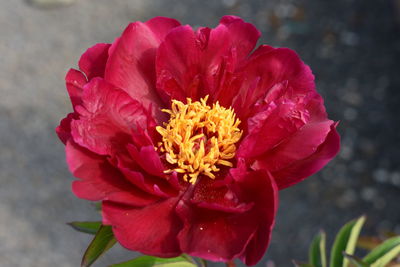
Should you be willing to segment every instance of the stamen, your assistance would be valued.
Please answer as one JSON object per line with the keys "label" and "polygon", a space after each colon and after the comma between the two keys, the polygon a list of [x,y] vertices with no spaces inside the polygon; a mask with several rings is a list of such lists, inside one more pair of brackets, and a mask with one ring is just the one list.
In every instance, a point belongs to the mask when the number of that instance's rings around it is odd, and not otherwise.
{"label": "stamen", "polygon": [[162,142],[159,141],[157,150],[165,154],[166,160],[168,163],[175,166],[165,171],[165,173],[171,173],[175,171],[183,174],[183,179],[193,184],[195,183],[199,175],[205,175],[212,179],[216,179],[214,173],[220,170],[216,165],[232,167],[233,165],[229,160],[234,158],[236,150],[235,144],[239,141],[243,133],[239,128],[240,120],[236,118],[234,111],[231,107],[227,109],[219,105],[218,101],[211,106],[207,105],[208,95],[198,101],[192,102],[191,98],[187,98],[187,105],[177,100],[172,100],[171,109],[162,109],[163,112],[170,114],[170,118],[168,123],[164,123],[164,127],[158,126],[156,128],[157,132],[162,136]]}

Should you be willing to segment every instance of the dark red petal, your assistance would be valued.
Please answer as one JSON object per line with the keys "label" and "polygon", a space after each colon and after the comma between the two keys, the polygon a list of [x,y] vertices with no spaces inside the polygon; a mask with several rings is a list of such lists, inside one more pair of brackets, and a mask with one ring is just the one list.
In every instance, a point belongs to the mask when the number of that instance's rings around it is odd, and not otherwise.
{"label": "dark red petal", "polygon": [[307,111],[300,107],[295,103],[287,99],[284,103],[274,107],[270,104],[270,108],[263,112],[261,112],[250,118],[248,124],[249,132],[240,145],[237,154],[238,157],[253,158],[261,155],[279,144],[298,130],[302,126],[307,123],[309,115]]}
{"label": "dark red petal", "polygon": [[80,198],[96,201],[103,200],[109,200],[133,206],[144,206],[157,200],[158,198],[144,193],[138,190],[127,182],[121,173],[111,165],[108,162],[104,157],[95,154],[85,149],[70,141],[68,141],[66,145],[66,159],[70,170],[73,175],[82,180],[74,181],[72,188],[73,192]]}
{"label": "dark red petal", "polygon": [[[191,255],[215,261],[228,261],[240,256],[252,264],[261,258],[267,246],[277,207],[277,197],[275,184],[264,171],[246,172],[242,170],[237,170],[232,173],[235,184],[232,192],[223,189],[219,192],[210,188],[196,190],[204,191],[202,196],[195,192],[194,201],[190,201],[183,199],[178,204],[177,211],[184,223],[184,227],[178,237],[183,251]],[[237,195],[238,201],[235,207],[227,205],[229,201],[234,204]],[[212,199],[216,200],[214,204],[208,201]],[[199,198],[203,198],[203,202],[198,202]]]}
{"label": "dark red petal", "polygon": [[71,137],[71,131],[70,124],[72,120],[77,118],[77,114],[75,113],[69,113],[65,118],[61,120],[60,125],[56,128],[56,132],[61,141],[65,144]]}
{"label": "dark red petal", "polygon": [[176,20],[159,17],[151,20],[145,23],[138,22],[132,23],[127,27],[121,37],[113,48],[106,66],[105,79],[111,83],[124,90],[133,98],[139,100],[147,109],[151,104],[157,109],[156,112],[159,113],[157,108],[161,105],[155,89],[155,57],[156,51],[160,43],[168,32],[180,24]]}
{"label": "dark red petal", "polygon": [[160,159],[160,155],[156,152],[154,146],[145,146],[138,149],[133,145],[128,145],[127,148],[134,161],[143,168],[143,170],[152,175],[165,178],[164,170],[164,167]]}
{"label": "dark red petal", "polygon": [[175,214],[175,208],[178,198],[171,198],[140,208],[129,208],[119,205],[115,205],[108,202],[103,202],[102,209],[103,219],[103,223],[108,224],[113,226],[113,231],[116,238],[121,245],[128,249],[140,252],[144,254],[162,257],[175,257],[182,253],[178,245],[177,236],[182,226],[181,222]]}
{"label": "dark red petal", "polygon": [[278,189],[273,177],[262,169],[261,171],[248,172],[244,175],[240,175],[241,171],[238,171],[238,174],[231,172],[233,179],[237,181],[237,194],[242,198],[254,201],[255,204],[253,209],[246,216],[249,221],[257,221],[258,225],[257,230],[247,245],[240,257],[247,265],[255,265],[263,256],[269,244],[273,227],[275,222],[275,217],[278,206]]}
{"label": "dark red petal", "polygon": [[252,167],[256,169],[267,169],[273,173],[289,166],[297,161],[307,158],[316,152],[320,145],[324,143],[328,135],[332,130],[334,122],[330,120],[319,122],[306,124],[298,131],[288,139],[272,150],[261,156],[256,160]]}
{"label": "dark red petal", "polygon": [[195,100],[209,94],[212,101],[220,100],[224,105],[230,97],[229,92],[222,92],[225,87],[233,90],[231,83],[233,82],[231,77],[236,67],[237,62],[245,59],[254,47],[260,35],[259,31],[252,25],[237,17],[231,16],[222,17],[221,23],[215,29],[203,28],[199,28],[195,33],[190,26],[184,26],[178,27],[173,30],[167,35],[165,40],[160,46],[157,52],[156,66],[157,72],[157,87],[166,102],[170,99],[176,99],[184,101],[187,96]]}
{"label": "dark red petal", "polygon": [[244,22],[241,18],[234,16],[225,16],[220,20],[220,24],[225,25],[228,29],[229,33],[229,37],[231,41],[231,46],[234,47],[237,51],[238,58],[241,59],[247,57],[254,48],[261,34],[257,28],[253,24]]}
{"label": "dark red petal", "polygon": [[173,187],[169,185],[167,181],[159,179],[155,177],[148,174],[143,174],[140,172],[129,169],[125,167],[119,166],[119,170],[124,174],[125,178],[140,189],[150,194],[165,198],[177,195],[177,191]]}
{"label": "dark red petal", "polygon": [[100,78],[94,78],[86,85],[82,98],[82,106],[77,106],[76,109],[80,116],[78,120],[73,120],[71,124],[71,131],[74,141],[94,152],[103,155],[112,155],[117,151],[125,149],[126,144],[131,142],[131,133],[138,126],[146,130],[148,124],[151,119],[146,111],[138,101],[134,100],[123,91],[116,88]]}
{"label": "dark red petal", "polygon": [[337,132],[335,128],[336,124],[331,126],[331,130],[327,136],[325,140],[318,148],[315,153],[308,157],[304,159],[297,161],[290,165],[273,173],[279,188],[282,189],[297,183],[306,178],[317,172],[321,169],[339,152],[340,146],[340,137]]}
{"label": "dark red petal", "polygon": [[83,88],[86,83],[87,83],[87,79],[83,73],[79,71],[74,69],[70,69],[67,74],[65,78],[67,90],[69,94],[71,101],[73,107],[82,103],[81,98],[83,92]]}
{"label": "dark red petal", "polygon": [[254,104],[261,99],[263,100],[271,89],[277,84],[287,82],[287,94],[290,90],[295,95],[307,95],[315,89],[314,78],[309,67],[305,65],[294,51],[286,48],[279,48],[271,50],[267,48],[267,52],[261,53],[257,56],[251,58],[239,74],[244,77],[241,90],[234,101],[233,106],[238,116],[243,119],[249,115],[254,107]]}
{"label": "dark red petal", "polygon": [[108,56],[108,51],[111,45],[104,43],[100,43],[95,45],[88,49],[81,57],[79,61],[79,67],[81,71],[85,73],[88,80],[90,80],[95,77],[104,77],[104,73]]}

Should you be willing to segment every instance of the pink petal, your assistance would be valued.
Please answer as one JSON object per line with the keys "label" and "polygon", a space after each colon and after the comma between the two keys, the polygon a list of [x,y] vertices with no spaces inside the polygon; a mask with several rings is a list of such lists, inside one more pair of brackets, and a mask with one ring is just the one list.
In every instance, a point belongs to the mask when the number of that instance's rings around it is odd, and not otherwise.
{"label": "pink petal", "polygon": [[107,160],[103,157],[95,154],[85,149],[70,141],[68,141],[66,145],[66,157],[69,168],[73,175],[82,180],[74,181],[72,188],[73,192],[80,198],[96,201],[103,200],[109,200],[134,206],[141,206],[149,204],[157,200],[156,197],[146,194],[138,190],[133,186],[126,182],[123,176],[119,171],[109,164]]}
{"label": "pink petal", "polygon": [[175,214],[175,208],[178,198],[169,198],[169,199],[151,204],[141,208],[128,208],[124,206],[114,204],[107,202],[103,202],[102,210],[104,223],[112,225],[114,234],[119,243],[127,249],[137,251],[144,254],[162,257],[175,257],[182,253],[178,245],[177,236],[182,226],[181,222]]}
{"label": "pink petal", "polygon": [[157,48],[164,37],[170,30],[179,25],[178,21],[172,19],[159,17],[151,20],[145,23],[138,22],[132,23],[127,27],[118,42],[113,49],[108,60],[105,73],[105,79],[111,83],[124,90],[133,98],[139,100],[147,108],[152,104],[157,109],[160,105],[159,98],[155,89],[155,56]]}
{"label": "pink petal", "polygon": [[315,153],[308,157],[304,159],[294,162],[290,165],[282,169],[273,172],[273,176],[274,176],[278,185],[279,189],[285,188],[301,181],[322,169],[328,162],[334,158],[339,151],[340,147],[340,137],[337,132],[335,128],[336,124],[331,125],[331,130],[327,136],[325,140],[318,148]]}
{"label": "pink petal", "polygon": [[56,128],[56,132],[61,141],[65,144],[71,137],[71,130],[70,125],[72,120],[77,118],[77,114],[75,113],[69,113],[66,118],[62,119],[59,126]]}
{"label": "pink petal", "polygon": [[87,83],[87,80],[83,73],[79,71],[74,69],[70,69],[67,74],[65,78],[67,90],[69,94],[73,107],[82,103],[81,99],[84,85]]}
{"label": "pink petal", "polygon": [[71,130],[74,141],[94,152],[103,155],[111,155],[118,151],[124,150],[127,143],[132,142],[131,132],[135,130],[137,125],[143,128],[147,128],[148,122],[152,120],[146,111],[138,101],[134,100],[123,91],[116,88],[100,78],[94,78],[85,86],[85,90],[82,97],[82,106],[76,106],[77,111],[80,115],[78,120],[73,120],[71,124]]}
{"label": "pink petal", "polygon": [[104,43],[100,43],[95,45],[88,49],[81,57],[79,61],[79,67],[81,71],[85,73],[88,80],[90,80],[95,77],[104,77],[104,73],[106,65],[108,58],[108,51],[111,45]]}
{"label": "pink petal", "polygon": [[244,22],[241,18],[234,16],[225,16],[220,20],[220,24],[224,25],[228,28],[229,34],[231,41],[231,46],[237,50],[238,58],[241,59],[247,57],[254,48],[261,34],[257,28],[253,24]]}

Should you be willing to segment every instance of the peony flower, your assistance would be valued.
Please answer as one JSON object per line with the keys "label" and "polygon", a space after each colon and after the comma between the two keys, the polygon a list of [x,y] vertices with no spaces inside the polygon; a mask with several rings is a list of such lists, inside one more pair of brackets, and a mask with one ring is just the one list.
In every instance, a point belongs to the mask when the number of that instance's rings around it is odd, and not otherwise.
{"label": "peony flower", "polygon": [[338,153],[339,137],[335,129],[337,123],[328,119],[321,96],[315,90],[314,78],[309,67],[303,63],[295,52],[289,49],[262,45],[253,51],[261,33],[252,25],[235,16],[224,16],[217,27],[212,29],[204,27],[194,30],[171,18],[156,17],[144,23],[132,22],[112,44],[98,44],[88,49],[79,60],[79,70],[71,69],[66,76],[66,83],[74,111],[61,121],[57,133],[66,146],[66,158],[70,171],[79,179],[73,182],[72,189],[77,197],[94,201],[102,201],[103,224],[111,225],[116,238],[122,246],[145,254],[163,257],[173,257],[184,253],[214,261],[229,261],[238,257],[248,265],[255,265],[264,254],[269,242],[278,203],[278,190],[295,184],[318,171]]}

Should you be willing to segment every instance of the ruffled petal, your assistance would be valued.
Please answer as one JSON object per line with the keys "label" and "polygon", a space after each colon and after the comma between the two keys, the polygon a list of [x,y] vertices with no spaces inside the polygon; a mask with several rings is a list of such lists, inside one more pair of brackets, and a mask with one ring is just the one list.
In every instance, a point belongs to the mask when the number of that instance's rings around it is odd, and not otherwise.
{"label": "ruffled petal", "polygon": [[299,182],[317,172],[321,169],[333,158],[334,158],[339,151],[340,147],[340,137],[337,132],[335,128],[336,124],[330,126],[331,131],[327,135],[325,140],[312,155],[308,157],[298,161],[293,162],[292,164],[282,169],[272,172],[280,189],[286,188]]}
{"label": "ruffled petal", "polygon": [[121,37],[113,48],[107,63],[105,74],[105,79],[128,93],[131,97],[140,101],[147,108],[151,105],[156,108],[157,116],[161,114],[158,110],[160,106],[160,101],[155,88],[155,57],[157,48],[164,37],[170,30],[179,25],[179,22],[173,19],[158,17],[144,23],[138,22],[132,23],[127,27]]}
{"label": "ruffled petal", "polygon": [[104,77],[104,73],[106,65],[108,58],[108,51],[111,45],[104,43],[99,43],[88,49],[81,57],[79,61],[79,67],[81,71],[85,73],[86,76],[89,81],[95,77]]}
{"label": "ruffled petal", "polygon": [[248,125],[249,131],[248,135],[243,140],[238,150],[237,155],[238,157],[249,158],[254,158],[263,154],[278,145],[283,141],[294,133],[309,120],[309,116],[308,112],[298,105],[298,104],[287,99],[285,102],[277,106],[272,105],[266,110],[257,114],[249,119]]}
{"label": "ruffled petal", "polygon": [[207,191],[200,194],[194,192],[194,199],[189,201],[184,198],[178,204],[177,211],[184,223],[184,227],[178,236],[182,250],[191,255],[215,261],[228,261],[240,256],[248,263],[255,264],[261,257],[266,250],[277,207],[277,200],[276,187],[274,183],[264,171],[254,171],[248,173],[244,171],[233,171],[232,175],[235,182],[231,190],[218,188],[204,187],[194,190]]}
{"label": "ruffled petal", "polygon": [[77,114],[75,113],[69,113],[65,118],[61,120],[60,125],[56,127],[56,132],[60,140],[65,144],[71,137],[71,130],[70,125],[72,120],[77,118]]}
{"label": "ruffled petal", "polygon": [[95,201],[104,200],[108,200],[132,206],[143,206],[155,202],[158,198],[142,192],[137,189],[126,181],[121,173],[110,164],[108,162],[104,157],[97,155],[81,147],[69,140],[66,145],[66,159],[71,173],[80,180],[73,182],[72,189],[74,193],[77,197]]}
{"label": "ruffled petal", "polygon": [[79,119],[71,121],[71,131],[74,141],[92,151],[101,155],[112,155],[117,151],[125,150],[126,145],[130,142],[132,142],[131,133],[138,127],[146,129],[151,119],[148,113],[138,101],[134,100],[123,91],[116,88],[100,78],[94,78],[86,85],[82,98],[82,105],[75,108],[79,114]]}
{"label": "ruffled petal", "polygon": [[[195,31],[189,26],[184,26],[178,27],[173,30],[167,35],[165,40],[160,46],[157,52],[157,87],[167,104],[170,99],[177,99],[184,102],[187,97],[197,100],[209,94],[212,101],[220,100],[222,104],[228,103],[227,99],[231,99],[232,95],[229,93],[236,91],[232,88],[234,82],[232,76],[237,64],[245,59],[254,47],[260,35],[259,31],[251,24],[245,23],[242,19],[232,16],[226,16],[221,19],[220,23],[215,29],[201,28]],[[230,88],[231,91],[223,92],[223,88]]]}
{"label": "ruffled petal", "polygon": [[79,71],[74,69],[70,69],[67,74],[65,78],[66,83],[66,87],[70,97],[72,105],[75,109],[75,106],[79,105],[82,103],[81,96],[82,98],[83,88],[86,83],[87,83],[87,79],[83,73]]}
{"label": "ruffled petal", "polygon": [[263,100],[271,89],[277,84],[286,83],[287,88],[286,93],[291,93],[295,95],[301,95],[308,94],[315,89],[314,78],[309,67],[305,65],[294,51],[286,48],[281,48],[271,49],[267,47],[264,52],[258,52],[258,56],[251,57],[247,63],[239,70],[237,75],[243,77],[241,88],[232,104],[237,114],[242,120],[248,117],[252,112],[257,101]]}
{"label": "ruffled petal", "polygon": [[112,225],[114,234],[121,245],[128,249],[140,252],[144,254],[162,257],[175,257],[182,253],[177,240],[177,236],[183,225],[175,213],[175,209],[178,198],[170,198],[141,208],[128,208],[124,206],[117,205],[107,202],[103,202],[102,209],[103,219],[103,223]]}

